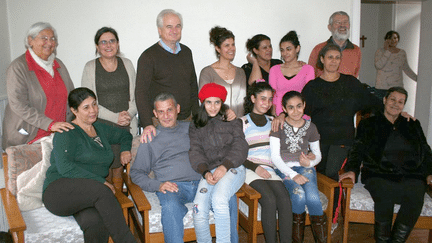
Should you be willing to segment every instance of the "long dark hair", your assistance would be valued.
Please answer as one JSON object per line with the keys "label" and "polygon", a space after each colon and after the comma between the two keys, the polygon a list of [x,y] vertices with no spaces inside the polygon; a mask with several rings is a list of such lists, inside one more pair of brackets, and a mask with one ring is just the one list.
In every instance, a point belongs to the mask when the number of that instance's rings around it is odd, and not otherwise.
{"label": "long dark hair", "polygon": [[[256,99],[257,97],[257,95],[262,92],[267,90],[272,92],[273,94],[274,92],[274,90],[268,83],[264,82],[260,82],[258,83],[254,82],[249,88],[247,92],[247,96],[244,99],[244,110],[245,114],[251,113],[252,112],[254,107],[254,103],[252,102],[251,98],[252,94]],[[266,114],[267,115],[271,115],[271,109],[269,109]]]}
{"label": "long dark hair", "polygon": [[[193,121],[196,128],[201,128],[207,125],[207,124],[210,119],[206,110],[205,107],[204,101],[201,105],[199,109],[197,114],[193,116]],[[221,108],[218,114],[222,116],[222,120],[225,121],[227,121],[226,115],[226,111],[229,109],[228,105],[224,104],[222,104]]]}

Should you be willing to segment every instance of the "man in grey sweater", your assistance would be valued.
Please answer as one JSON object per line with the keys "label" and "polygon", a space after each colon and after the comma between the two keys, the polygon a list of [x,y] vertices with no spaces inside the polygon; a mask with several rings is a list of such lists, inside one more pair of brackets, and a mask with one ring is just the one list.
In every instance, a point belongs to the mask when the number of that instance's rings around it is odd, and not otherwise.
{"label": "man in grey sweater", "polygon": [[[180,106],[176,101],[173,95],[169,93],[161,93],[155,97],[153,113],[160,123],[157,129],[157,135],[150,143],[142,143],[138,149],[137,155],[134,163],[131,169],[130,174],[132,181],[146,191],[155,192],[159,199],[162,209],[161,217],[165,242],[183,242],[183,218],[186,214],[188,210],[185,204],[193,202],[199,182],[202,176],[193,170],[190,164],[188,152],[190,147],[189,132],[189,122],[177,121],[177,117],[180,111]],[[231,233],[231,242],[238,242],[237,225],[237,203],[235,195],[230,199]],[[154,178],[149,177],[150,171],[154,171]]]}

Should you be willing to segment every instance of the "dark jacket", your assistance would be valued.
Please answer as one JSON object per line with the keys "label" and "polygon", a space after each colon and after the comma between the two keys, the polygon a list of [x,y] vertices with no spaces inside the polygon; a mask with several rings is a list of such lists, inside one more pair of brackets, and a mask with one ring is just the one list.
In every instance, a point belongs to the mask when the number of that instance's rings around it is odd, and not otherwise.
{"label": "dark jacket", "polygon": [[208,122],[204,127],[197,128],[192,121],[189,130],[190,142],[189,159],[193,169],[200,174],[208,170],[212,170],[220,165],[224,165],[228,169],[239,167],[247,158],[249,146],[245,139],[242,127],[242,123],[240,119],[236,119],[230,122],[223,122],[220,117],[215,117]]}
{"label": "dark jacket", "polygon": [[[399,180],[402,178],[417,178],[425,181],[427,176],[432,174],[432,156],[431,149],[427,143],[419,121],[410,120],[409,123],[406,118],[399,116],[393,125],[384,115],[381,113],[360,122],[357,133],[354,145],[348,156],[348,161],[344,171],[353,171],[358,176],[360,170],[360,166],[363,162],[361,173],[362,182],[365,183],[368,178],[375,177],[380,177],[392,180]],[[381,161],[388,138],[393,129],[398,130],[403,137],[413,146],[415,153],[416,160],[399,166],[389,163],[383,163]]]}

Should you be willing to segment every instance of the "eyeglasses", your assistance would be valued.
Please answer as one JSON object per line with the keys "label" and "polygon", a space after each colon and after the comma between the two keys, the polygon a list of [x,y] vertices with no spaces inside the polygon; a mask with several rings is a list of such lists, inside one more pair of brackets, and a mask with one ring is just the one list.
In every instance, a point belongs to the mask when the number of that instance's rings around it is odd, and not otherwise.
{"label": "eyeglasses", "polygon": [[109,42],[109,44],[113,44],[117,43],[117,40],[115,39],[111,39],[107,41],[105,40],[103,40],[98,43],[101,45],[107,45]]}
{"label": "eyeglasses", "polygon": [[340,25],[338,26],[343,25],[345,26],[350,24],[350,22],[348,21],[341,21],[343,22],[339,21],[334,21],[335,26],[336,25]]}
{"label": "eyeglasses", "polygon": [[56,43],[57,41],[55,37],[51,37],[51,38],[47,36],[44,36],[40,37],[36,36],[35,38],[39,38],[40,39],[45,43],[47,43],[49,41],[53,43]]}

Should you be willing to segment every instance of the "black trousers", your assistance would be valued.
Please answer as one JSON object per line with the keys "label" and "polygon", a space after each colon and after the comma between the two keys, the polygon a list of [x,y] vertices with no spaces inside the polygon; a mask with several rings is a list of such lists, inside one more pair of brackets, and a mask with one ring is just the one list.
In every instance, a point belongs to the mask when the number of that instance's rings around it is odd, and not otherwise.
{"label": "black trousers", "polygon": [[401,206],[394,224],[399,223],[412,228],[420,215],[424,202],[424,197],[426,190],[426,185],[425,181],[417,179],[411,179],[407,178],[397,182],[378,177],[368,178],[364,187],[369,191],[374,202],[374,207],[375,221],[382,222],[391,222],[393,216],[394,204],[400,204]]}
{"label": "black trousers", "polygon": [[261,221],[266,242],[277,242],[277,228],[276,213],[278,214],[279,224],[279,230],[280,242],[292,242],[292,210],[290,196],[282,181],[264,180],[255,180],[249,184],[262,195],[258,202],[261,204]]}
{"label": "black trousers", "polygon": [[84,233],[84,238],[85,242],[93,242],[98,243],[107,242],[110,235],[116,243],[119,242],[131,243],[136,241],[125,222],[121,207],[112,191],[104,184],[92,179],[61,178],[49,184],[43,194],[43,201],[47,209],[52,213],[59,216],[68,216],[73,215],[80,227]]}

